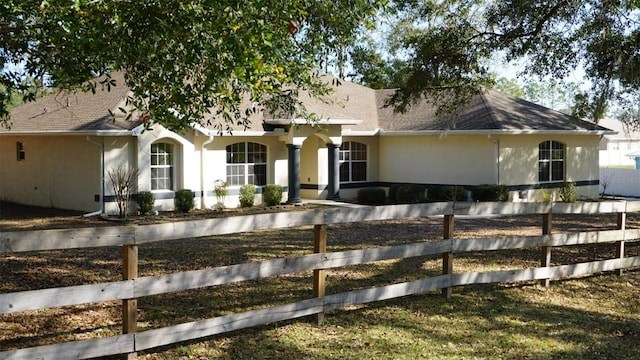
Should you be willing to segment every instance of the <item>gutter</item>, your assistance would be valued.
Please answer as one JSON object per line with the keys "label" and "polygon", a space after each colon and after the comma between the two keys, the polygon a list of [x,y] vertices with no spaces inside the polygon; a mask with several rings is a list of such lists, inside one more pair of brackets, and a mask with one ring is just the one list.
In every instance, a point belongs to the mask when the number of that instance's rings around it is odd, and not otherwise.
{"label": "gutter", "polygon": [[204,172],[205,166],[205,147],[209,144],[214,141],[214,136],[210,134],[208,140],[204,141],[201,147],[200,165],[201,179],[200,178],[201,184],[201,192],[202,190],[201,199],[201,209],[206,209],[206,204],[205,197],[206,199],[205,176],[205,170]]}
{"label": "gutter", "polygon": [[90,135],[86,135],[86,141],[99,147],[100,153],[100,193],[99,197],[100,209],[94,212],[88,213],[83,215],[83,217],[90,217],[100,215],[104,212],[104,195],[105,189],[104,182],[105,184],[104,173],[105,162],[104,159],[104,149],[103,144],[91,140]]}
{"label": "gutter", "polygon": [[590,130],[409,130],[397,131],[380,129],[379,134],[383,136],[407,136],[430,135],[436,135],[441,136],[445,135],[449,136],[472,135],[532,135],[536,134],[553,135],[603,135],[616,134],[612,131],[596,130],[598,131]]}

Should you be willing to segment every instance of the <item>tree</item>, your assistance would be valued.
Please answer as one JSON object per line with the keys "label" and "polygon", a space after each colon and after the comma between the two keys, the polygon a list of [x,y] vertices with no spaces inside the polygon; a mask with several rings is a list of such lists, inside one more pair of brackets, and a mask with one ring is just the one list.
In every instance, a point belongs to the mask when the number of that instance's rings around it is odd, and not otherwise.
{"label": "tree", "polygon": [[[574,105],[576,115],[597,120],[604,116],[608,108],[638,103],[640,92],[640,4],[636,1],[566,0],[541,1],[521,0],[492,1],[470,0],[420,1],[416,0],[396,0],[402,14],[413,14],[410,18],[414,31],[408,32],[402,41],[410,56],[408,80],[392,100],[401,110],[418,97],[425,95],[436,96],[445,88],[449,97],[454,93],[456,100],[463,100],[494,84],[489,69],[489,58],[502,53],[504,62],[516,61],[524,64],[524,73],[542,78],[550,77],[560,81],[578,66],[584,69],[586,78],[592,85],[590,91],[579,94]],[[638,118],[632,113],[626,113],[628,117]]]}
{"label": "tree", "polygon": [[[326,94],[330,89],[318,79],[314,70],[319,68],[319,59],[337,53],[353,39],[353,34],[372,20],[382,1],[374,0],[339,1],[317,0],[257,0],[249,2],[230,1],[172,0],[159,1],[145,0],[116,1],[104,0],[6,0],[0,6],[0,63],[4,70],[0,75],[0,84],[7,90],[0,93],[0,119],[8,121],[7,101],[12,90],[21,88],[21,79],[26,75],[46,80],[48,86],[60,89],[81,89],[94,92],[99,87],[123,86],[108,75],[116,71],[125,72],[125,84],[133,91],[127,102],[129,114],[146,113],[155,121],[175,130],[185,129],[192,122],[202,123],[211,122],[222,131],[236,125],[248,125],[248,115],[260,108],[277,109],[296,114],[306,112],[296,97],[303,90],[315,96]],[[241,107],[242,102],[254,104],[249,109]]]}
{"label": "tree", "polygon": [[513,79],[508,79],[504,77],[499,77],[496,81],[494,88],[499,91],[505,94],[513,96],[519,98],[525,98],[526,94],[525,92],[517,81]]}
{"label": "tree", "polygon": [[139,174],[139,170],[130,166],[126,167],[119,166],[107,171],[108,176],[113,188],[119,212],[119,217],[126,220],[128,214],[129,202],[133,193],[134,193]]}

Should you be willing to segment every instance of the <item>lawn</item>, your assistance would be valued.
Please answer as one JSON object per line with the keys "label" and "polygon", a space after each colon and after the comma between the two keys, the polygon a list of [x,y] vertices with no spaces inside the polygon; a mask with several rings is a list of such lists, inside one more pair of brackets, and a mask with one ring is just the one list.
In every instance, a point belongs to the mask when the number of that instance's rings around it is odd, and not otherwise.
{"label": "lawn", "polygon": [[[475,286],[454,289],[452,298],[446,299],[434,292],[334,311],[328,314],[323,325],[317,325],[311,317],[207,338],[197,342],[179,344],[139,354],[140,359],[454,359],[640,359],[640,269],[632,269],[621,277],[610,273],[552,282],[551,287],[545,288],[533,282]],[[304,227],[152,244],[140,247],[140,275],[144,276],[311,253],[313,246],[313,228]],[[139,331],[305,299],[311,297],[311,278],[307,273],[139,299]],[[3,275],[0,292],[7,292],[120,280],[120,248],[99,248],[0,255],[0,270]],[[2,350],[120,334],[120,307],[118,303],[101,303],[57,309],[47,309],[0,316],[0,346]],[[329,226],[328,252],[436,240],[442,236],[442,218],[422,218],[408,220],[350,224]],[[333,293],[412,280],[440,273],[441,261],[436,258],[415,258],[336,269],[328,272],[327,293]],[[456,219],[456,237],[540,234],[541,220],[538,216],[483,219]],[[465,254],[454,259],[455,272],[538,266],[540,252],[536,249]],[[554,249],[552,263],[559,264],[613,257],[613,244]],[[554,231],[609,229],[615,227],[615,216],[556,216],[554,220]],[[629,242],[626,256],[640,255],[640,245]],[[640,217],[629,215],[627,227],[640,228]]]}

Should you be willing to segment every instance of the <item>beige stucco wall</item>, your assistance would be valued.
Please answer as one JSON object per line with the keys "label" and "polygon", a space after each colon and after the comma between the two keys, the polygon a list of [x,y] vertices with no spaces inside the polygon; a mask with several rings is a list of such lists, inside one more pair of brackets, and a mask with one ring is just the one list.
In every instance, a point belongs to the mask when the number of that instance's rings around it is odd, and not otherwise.
{"label": "beige stucco wall", "polygon": [[[100,204],[94,201],[94,196],[100,193],[100,156],[99,147],[88,142],[85,136],[1,136],[0,141],[0,199],[17,202],[30,205],[77,210],[90,212],[99,210]],[[16,148],[16,142],[23,142],[26,158],[22,161],[17,161]],[[94,141],[102,142],[102,138],[92,137]]]}
{"label": "beige stucco wall", "polygon": [[441,136],[437,135],[409,136],[390,136],[386,135],[380,137],[379,170],[379,180],[383,182],[404,182],[413,183],[471,185],[476,184],[495,183],[496,179],[495,144],[486,135],[480,136]]}
{"label": "beige stucco wall", "polygon": [[[206,145],[203,162],[204,162],[204,172],[203,181],[204,189],[207,195],[204,201],[204,208],[213,208],[218,201],[213,194],[215,180],[226,180],[226,146],[239,142],[255,142],[267,146],[267,184],[277,184],[286,187],[288,183],[288,157],[286,145],[278,136],[214,136],[213,141]],[[225,202],[225,206],[230,207],[235,207],[239,206],[238,193],[240,186],[228,187],[231,195],[226,197]],[[210,139],[203,136],[196,137],[196,149],[201,149],[203,142]],[[256,205],[261,203],[261,195],[256,195]]]}
{"label": "beige stucco wall", "polygon": [[[500,149],[500,183],[508,185],[525,185],[538,184],[538,145],[544,141],[558,141],[566,144],[566,152],[565,167],[566,181],[573,182],[599,180],[599,153],[598,149],[599,141],[599,136],[561,135],[504,135],[498,137]],[[598,185],[577,187],[579,195],[586,198],[596,198],[598,194]],[[532,190],[527,193],[523,200],[527,201],[542,200],[543,196],[543,190]],[[550,194],[553,200],[559,200],[557,189],[544,190]]]}

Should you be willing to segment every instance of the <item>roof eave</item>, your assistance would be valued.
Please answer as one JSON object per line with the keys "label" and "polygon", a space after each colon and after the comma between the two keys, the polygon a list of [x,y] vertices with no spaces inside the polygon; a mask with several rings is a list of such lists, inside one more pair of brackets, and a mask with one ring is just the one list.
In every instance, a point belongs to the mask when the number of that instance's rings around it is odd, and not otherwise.
{"label": "roof eave", "polygon": [[597,136],[615,134],[613,131],[597,130],[514,130],[494,130],[496,129],[488,130],[406,130],[398,131],[381,129],[379,132],[380,135],[393,136],[406,136],[429,135],[513,135],[533,135],[537,134],[544,135],[586,135]]}
{"label": "roof eave", "polygon": [[86,135],[95,136],[101,136],[105,137],[112,136],[134,136],[133,130],[82,130],[78,131],[68,130],[50,130],[46,131],[14,131],[0,132],[0,136],[14,136],[18,135],[25,136],[88,136]]}

